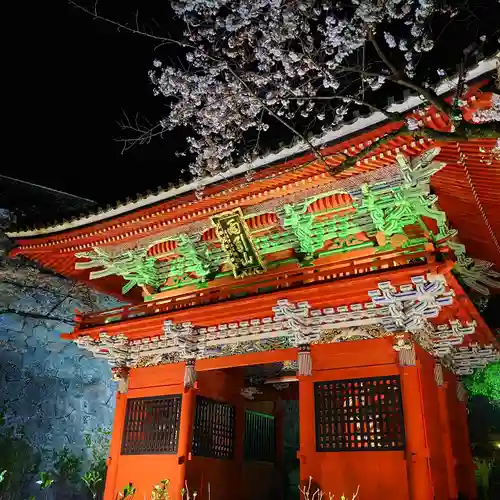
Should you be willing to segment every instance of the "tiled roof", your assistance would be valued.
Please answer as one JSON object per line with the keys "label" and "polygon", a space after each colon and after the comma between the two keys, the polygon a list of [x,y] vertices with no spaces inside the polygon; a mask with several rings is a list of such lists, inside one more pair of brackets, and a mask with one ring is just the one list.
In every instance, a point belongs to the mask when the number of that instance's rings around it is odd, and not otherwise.
{"label": "tiled roof", "polygon": [[495,144],[495,139],[483,139],[464,142],[443,144],[439,159],[447,162],[447,166],[432,177],[431,185],[438,196],[440,206],[447,214],[452,226],[458,229],[461,242],[465,244],[468,252],[472,256],[493,262],[500,270],[500,247],[498,239],[500,238],[500,160],[492,158],[489,153]]}
{"label": "tiled roof", "polygon": [[[397,136],[372,151],[349,168],[336,172],[347,156],[355,155],[385,135],[399,129],[401,123],[388,123],[378,128],[364,132],[322,149],[325,162],[310,154],[290,161],[253,172],[251,181],[244,176],[206,187],[203,199],[198,200],[193,192],[164,200],[140,210],[122,211],[121,215],[84,226],[79,226],[63,232],[50,233],[49,228],[37,237],[21,239],[21,233],[10,233],[18,245],[12,254],[22,254],[59,273],[81,281],[88,281],[88,272],[75,270],[75,253],[88,250],[95,246],[132,245],[136,240],[147,238],[153,241],[184,230],[191,224],[201,224],[213,215],[238,206],[242,208],[261,206],[283,197],[305,192],[313,187],[325,191],[350,191],[370,176],[389,175],[394,166],[396,154],[402,152],[411,156],[420,154],[432,145],[439,145],[442,149],[436,160],[446,162],[447,166],[432,177],[430,185],[439,197],[440,206],[447,214],[452,226],[458,230],[461,242],[465,244],[469,255],[494,262],[500,270],[500,248],[497,237],[500,233],[500,162],[497,155],[491,154],[496,139],[478,139],[466,141],[439,142],[424,138],[417,140],[409,136]],[[438,130],[447,130],[448,124],[437,111],[431,108],[425,116],[415,115],[418,119],[425,120],[428,127]],[[120,278],[92,281],[92,286],[117,294],[123,284]],[[340,206],[348,201],[348,195],[334,195],[314,203],[315,211],[321,211],[323,203]],[[172,250],[170,243],[160,243],[150,249],[150,255],[160,255]],[[248,220],[254,229],[266,223],[264,213]],[[204,232],[204,239],[210,239],[210,230]],[[475,95],[470,95],[470,104],[477,100]]]}

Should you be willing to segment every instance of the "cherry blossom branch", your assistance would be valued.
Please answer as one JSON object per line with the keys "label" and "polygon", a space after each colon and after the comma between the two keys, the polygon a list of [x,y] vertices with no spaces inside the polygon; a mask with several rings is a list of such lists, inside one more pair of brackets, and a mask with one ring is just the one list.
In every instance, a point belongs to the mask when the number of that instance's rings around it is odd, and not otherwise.
{"label": "cherry blossom branch", "polygon": [[405,78],[402,71],[397,68],[390,60],[381,48],[371,30],[369,30],[368,33],[369,39],[378,55],[391,72],[392,76],[387,78],[400,85],[416,91],[423,96],[438,109],[446,115],[450,115],[451,109],[444,99],[440,98],[435,92],[430,89],[417,84]]}
{"label": "cherry blossom branch", "polygon": [[113,25],[119,29],[135,34],[147,37],[160,42],[174,44],[184,48],[197,49],[194,45],[171,38],[162,36],[155,35],[152,33],[138,29],[138,12],[136,12],[136,28],[133,28],[127,25],[101,15],[98,12],[97,7],[98,1],[95,2],[93,11],[72,0],[68,0],[68,3],[74,7],[97,19]]}
{"label": "cherry blossom branch", "polygon": [[396,78],[390,80],[400,85],[414,90],[424,97],[427,101],[434,105],[439,111],[448,116],[449,116],[451,112],[451,108],[446,101],[438,96],[434,91],[430,89],[414,83],[404,78]]}
{"label": "cherry blossom branch", "polygon": [[[345,102],[351,102],[358,105],[367,107],[373,111],[382,113],[390,119],[395,120],[402,119],[402,115],[396,113],[392,113],[380,108],[370,104],[363,100],[359,100],[355,98],[347,96],[332,96],[326,97],[318,96],[314,96],[309,99],[316,99],[320,100],[327,99],[339,99]],[[335,80],[334,76],[326,69],[320,66],[312,59],[308,57],[309,62],[320,72],[324,75],[333,80]],[[366,75],[364,68],[365,52],[365,46],[363,46],[363,66],[360,73],[364,76]],[[364,98],[364,78],[362,78],[362,94]]]}
{"label": "cherry blossom branch", "polygon": [[373,105],[367,102],[353,97],[347,96],[336,96],[297,96],[289,97],[290,100],[341,100],[345,102],[351,102],[355,104],[360,106],[364,106],[368,107],[371,111],[375,112],[379,112],[383,114],[388,118],[395,121],[404,119],[404,115],[397,113],[390,112],[386,110]]}
{"label": "cherry blossom branch", "polygon": [[[421,52],[430,51],[434,45],[429,25],[436,8],[433,2],[419,2],[415,9],[404,9],[387,2],[362,2],[348,8],[344,5],[324,5],[321,13],[312,8],[298,9],[295,2],[273,3],[255,3],[250,0],[240,0],[242,9],[225,10],[226,1],[171,0],[174,15],[187,26],[181,39],[174,39],[139,25],[138,12],[134,21],[122,23],[101,15],[95,3],[93,10],[75,3],[82,0],[69,0],[70,4],[84,12],[125,31],[152,39],[160,44],[174,44],[183,48],[187,66],[155,60],[149,74],[156,93],[168,99],[171,108],[158,125],[125,119],[121,127],[138,135],[132,139],[122,139],[125,150],[136,144],[146,144],[166,131],[179,127],[187,127],[194,132],[187,135],[188,150],[194,155],[189,168],[194,177],[222,172],[233,166],[235,161],[248,161],[262,143],[262,134],[269,126],[263,120],[264,113],[273,118],[303,143],[324,162],[320,147],[314,145],[307,132],[319,120],[324,120],[328,111],[331,126],[343,122],[349,108],[366,107],[372,112],[381,113],[401,128],[395,133],[426,136],[443,140],[489,134],[494,126],[482,127],[455,120],[456,129],[448,133],[422,129],[412,133],[404,123],[405,114],[390,112],[391,107],[378,104],[378,99],[371,96],[371,91],[378,91],[385,82],[389,81],[418,93],[425,105],[429,103],[453,119],[457,111],[432,89],[424,87],[414,73]],[[377,41],[376,32],[383,32],[388,46],[403,51],[407,62],[403,70]],[[340,168],[350,168],[358,159],[346,156]],[[399,39],[397,44],[393,34],[383,30],[390,26],[395,29]],[[317,103],[340,100],[341,104],[323,104],[320,111]],[[371,47],[376,56],[371,59],[366,50]],[[338,16],[338,9],[345,9],[346,16]],[[359,154],[369,154],[370,148]],[[324,89],[331,89],[332,97]],[[248,132],[252,140],[246,142]]]}
{"label": "cherry blossom branch", "polygon": [[278,115],[266,104],[264,100],[260,98],[256,95],[248,84],[238,76],[236,72],[228,65],[227,68],[229,71],[251,95],[255,99],[259,102],[262,107],[268,112],[268,114],[274,118],[287,128],[309,146],[314,153],[317,158],[321,160],[326,164],[325,160],[317,148],[302,134],[290,124],[285,121]]}
{"label": "cherry blossom branch", "polygon": [[[253,153],[255,154],[257,152],[259,144],[262,127],[259,127],[258,130],[255,146],[253,148]],[[262,122],[263,114],[263,110],[261,113],[260,120],[261,124]]]}
{"label": "cherry blossom branch", "polygon": [[473,45],[468,47],[464,51],[464,55],[459,65],[458,70],[458,76],[456,89],[454,98],[452,104],[452,113],[459,112],[459,102],[464,90],[467,71],[466,65],[469,54],[473,50]]}
{"label": "cherry blossom branch", "polygon": [[[129,26],[98,14],[96,1],[93,12],[72,0],[68,0],[70,4],[95,18],[106,22],[132,33],[150,38],[163,43],[171,43],[186,48],[190,48],[195,50],[199,50],[196,46],[167,37],[159,36]],[[244,86],[269,114],[287,128],[309,146],[316,156],[320,159],[324,161],[323,157],[317,148],[302,134],[295,128],[275,113],[262,99],[255,95],[250,87],[237,74],[228,64],[227,67],[228,71]],[[141,135],[135,139],[119,139],[119,142],[124,142],[124,150],[129,149],[134,144],[146,144],[150,142],[153,137],[161,135],[163,131],[158,131],[154,133],[150,130],[136,129]],[[205,54],[206,57],[214,61],[220,62],[221,60]],[[134,129],[132,126],[126,128]]]}
{"label": "cherry blossom branch", "polygon": [[376,78],[381,77],[385,78],[389,78],[390,75],[379,72],[367,71],[362,68],[351,66],[352,67],[340,65],[337,67],[344,72],[351,72],[360,74],[364,76],[367,76]]}
{"label": "cherry blossom branch", "polygon": [[122,130],[129,130],[139,135],[132,138],[126,138],[114,139],[118,142],[122,143],[122,153],[137,145],[149,144],[154,137],[162,137],[166,130],[161,123],[153,125],[146,120],[146,124],[144,125],[139,122],[139,118],[137,113],[133,124],[125,112],[123,122],[118,122],[118,124]]}
{"label": "cherry blossom branch", "polygon": [[369,39],[377,53],[380,58],[389,69],[393,76],[401,75],[401,71],[394,65],[386,55],[376,40],[372,30],[368,29],[368,35]]}

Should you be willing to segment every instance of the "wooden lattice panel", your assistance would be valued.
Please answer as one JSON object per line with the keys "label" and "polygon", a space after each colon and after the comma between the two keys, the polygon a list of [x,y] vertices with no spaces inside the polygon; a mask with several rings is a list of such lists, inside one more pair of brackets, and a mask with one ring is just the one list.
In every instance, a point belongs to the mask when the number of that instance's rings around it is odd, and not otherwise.
{"label": "wooden lattice panel", "polygon": [[200,396],[197,396],[196,401],[195,424],[194,423],[192,450],[193,455],[219,459],[232,459],[234,451],[235,425],[235,407],[231,405]]}
{"label": "wooden lattice panel", "polygon": [[181,406],[181,395],[129,399],[127,403],[125,420],[122,443],[122,454],[177,454]]}
{"label": "wooden lattice panel", "polygon": [[395,376],[329,381],[315,383],[315,401],[316,447],[318,452],[403,450],[405,445],[403,412],[401,399],[400,376]]}
{"label": "wooden lattice panel", "polygon": [[250,411],[245,411],[245,460],[250,461],[255,461],[274,462],[275,456],[275,418],[271,415]]}

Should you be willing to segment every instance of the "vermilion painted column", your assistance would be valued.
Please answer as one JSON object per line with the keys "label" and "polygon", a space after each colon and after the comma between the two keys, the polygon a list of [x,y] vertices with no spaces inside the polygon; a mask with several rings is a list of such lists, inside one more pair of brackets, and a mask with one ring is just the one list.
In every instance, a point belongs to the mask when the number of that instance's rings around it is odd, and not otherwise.
{"label": "vermilion painted column", "polygon": [[244,399],[241,395],[241,391],[244,386],[244,368],[240,368],[233,371],[230,384],[232,387],[231,391],[234,395],[231,402],[234,404],[236,410],[235,417],[235,433],[234,454],[233,459],[236,468],[235,470],[234,477],[230,478],[230,483],[235,489],[235,491],[241,491],[241,487],[243,479],[244,455],[245,418]]}
{"label": "vermilion painted column", "polygon": [[[275,464],[277,475],[281,479],[284,474],[284,408],[282,400],[278,398],[275,404],[274,416],[275,418]],[[284,485],[283,480],[279,489],[278,494],[279,495],[277,500],[281,500],[284,495],[283,485]]]}
{"label": "vermilion painted column", "polygon": [[[458,400],[454,393],[453,395],[456,402],[453,409],[454,413],[454,420],[455,424],[453,430],[457,439],[457,448],[455,451],[455,457],[458,463],[457,471],[459,475],[457,479],[460,487],[460,493],[470,500],[477,498],[477,494],[474,469],[474,465],[471,450],[466,403]],[[456,392],[456,378],[451,374],[449,378],[454,378],[453,383],[449,383],[450,391]]]}
{"label": "vermilion painted column", "polygon": [[116,480],[118,469],[118,464],[121,450],[122,436],[125,418],[127,399],[126,395],[118,392],[116,398],[116,402],[114,420],[110,448],[109,457],[107,461],[107,468],[106,483],[104,495],[104,500],[114,500],[116,495]]}
{"label": "vermilion painted column", "polygon": [[456,463],[453,453],[453,451],[450,428],[450,423],[447,400],[447,394],[448,384],[444,383],[438,387],[438,394],[440,417],[440,426],[442,433],[442,441],[443,449],[445,454],[447,471],[449,498],[454,499],[458,498],[457,480],[455,471]]}
{"label": "vermilion painted column", "polygon": [[299,376],[299,421],[300,429],[299,436],[300,448],[298,454],[300,462],[300,476],[301,484],[307,483],[310,476],[314,479],[319,479],[318,474],[314,466],[314,460],[316,452],[315,425],[314,416],[315,416],[314,391],[314,385],[311,376]]}
{"label": "vermilion painted column", "polygon": [[434,493],[431,480],[429,461],[429,453],[425,428],[424,413],[419,374],[419,361],[417,360],[415,366],[400,366],[401,381],[406,441],[406,447],[405,452],[407,465],[408,485],[410,500],[430,500],[434,498]]}
{"label": "vermilion painted column", "polygon": [[[191,456],[193,429],[196,400],[196,389],[186,389],[182,397],[181,411],[179,432],[178,453],[177,452],[179,467],[179,483],[182,487],[186,481],[186,469]],[[181,498],[180,490],[173,492],[175,500],[177,500]]]}

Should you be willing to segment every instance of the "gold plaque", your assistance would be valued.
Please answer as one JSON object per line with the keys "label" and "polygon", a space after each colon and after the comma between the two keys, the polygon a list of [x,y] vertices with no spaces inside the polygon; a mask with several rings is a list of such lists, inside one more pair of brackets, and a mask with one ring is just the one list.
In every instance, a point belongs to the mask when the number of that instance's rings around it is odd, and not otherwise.
{"label": "gold plaque", "polygon": [[255,247],[252,241],[247,224],[244,220],[242,210],[238,207],[237,209],[214,216],[210,219],[216,228],[217,235],[224,251],[227,255],[235,277],[242,277],[264,272],[265,268]]}

